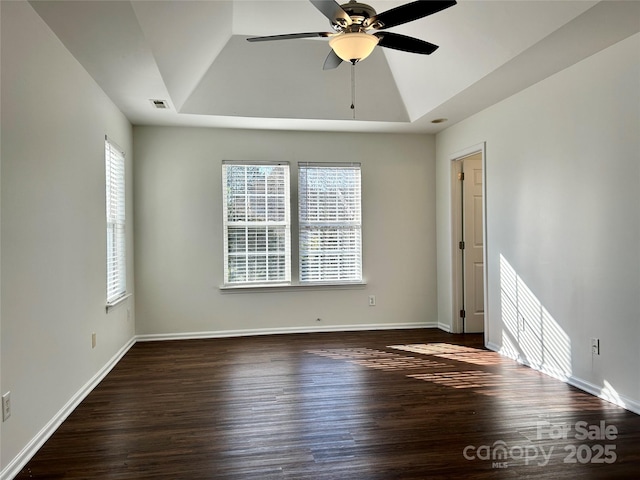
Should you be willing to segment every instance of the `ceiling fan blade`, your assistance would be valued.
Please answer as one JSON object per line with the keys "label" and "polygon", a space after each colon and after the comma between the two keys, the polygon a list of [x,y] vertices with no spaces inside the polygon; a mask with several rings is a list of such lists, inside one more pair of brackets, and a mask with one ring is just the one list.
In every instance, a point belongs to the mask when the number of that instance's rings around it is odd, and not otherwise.
{"label": "ceiling fan blade", "polygon": [[366,25],[376,29],[384,29],[389,28],[428,16],[450,7],[458,3],[454,0],[437,1],[425,0],[419,0],[388,10],[370,18],[367,22]]}
{"label": "ceiling fan blade", "polygon": [[300,33],[277,35],[269,36],[251,37],[247,38],[247,41],[252,42],[256,42],[278,40],[283,40],[300,38],[304,38],[327,37],[335,34],[326,32],[310,32],[308,33]]}
{"label": "ceiling fan blade", "polygon": [[376,32],[373,35],[379,38],[378,46],[414,53],[429,55],[439,48],[437,45],[415,38],[399,34],[388,32]]}
{"label": "ceiling fan blade", "polygon": [[309,0],[313,5],[331,21],[345,26],[351,25],[352,21],[350,17],[335,0]]}
{"label": "ceiling fan blade", "polygon": [[337,68],[342,62],[343,60],[332,50],[331,50],[325,61],[323,66],[323,70],[328,70]]}

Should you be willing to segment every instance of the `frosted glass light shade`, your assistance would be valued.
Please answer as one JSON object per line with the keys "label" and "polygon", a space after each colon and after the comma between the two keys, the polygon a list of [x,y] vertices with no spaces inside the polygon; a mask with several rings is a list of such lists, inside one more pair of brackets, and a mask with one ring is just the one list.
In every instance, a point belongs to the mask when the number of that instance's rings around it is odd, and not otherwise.
{"label": "frosted glass light shade", "polygon": [[379,40],[376,36],[360,32],[346,33],[334,36],[330,39],[329,44],[334,51],[342,60],[350,62],[363,60],[371,54]]}

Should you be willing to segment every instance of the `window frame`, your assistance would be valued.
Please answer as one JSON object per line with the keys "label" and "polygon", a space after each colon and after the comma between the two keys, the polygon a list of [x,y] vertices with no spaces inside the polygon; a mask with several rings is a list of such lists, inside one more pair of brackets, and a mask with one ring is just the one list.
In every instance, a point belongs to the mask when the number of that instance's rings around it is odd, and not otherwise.
{"label": "window frame", "polygon": [[[285,161],[260,161],[222,160],[222,173],[221,184],[223,191],[221,196],[222,206],[223,264],[222,281],[218,288],[223,293],[247,293],[274,290],[289,290],[293,291],[315,289],[357,289],[366,287],[367,283],[364,274],[362,240],[362,166],[360,162],[306,162],[302,161],[292,164]],[[254,165],[258,166],[271,165],[287,165],[289,169],[288,183],[289,207],[290,216],[289,223],[289,240],[290,244],[288,256],[289,280],[285,282],[258,282],[228,283],[226,275],[228,248],[228,233],[225,227],[228,213],[227,209],[226,188],[224,165]],[[360,220],[359,279],[346,281],[325,280],[310,282],[300,282],[300,236],[299,213],[300,206],[299,191],[299,174],[301,165],[312,165],[320,167],[358,167],[360,174]]]}
{"label": "window frame", "polygon": [[[362,171],[360,162],[298,162],[298,260],[299,282],[304,285],[323,284],[334,285],[363,283],[362,258],[362,184],[361,179]],[[332,170],[357,171],[357,177],[349,179],[346,175],[343,181],[356,182],[341,191],[324,190],[331,204],[342,199],[344,207],[351,210],[352,220],[338,212],[338,208],[329,209],[323,213],[316,211],[315,216],[310,214],[312,201],[309,196],[309,172],[315,170],[326,170],[330,176]],[[324,248],[303,248],[304,239],[315,235],[316,244],[322,241]],[[314,256],[320,259],[320,265],[314,267],[305,262],[306,256]],[[325,180],[331,183],[329,175]],[[351,263],[348,258],[355,256]],[[316,196],[323,192],[316,192]]]}
{"label": "window frame", "polygon": [[[288,162],[230,161],[222,161],[223,215],[223,288],[238,288],[291,285],[291,221],[290,166]],[[282,167],[283,181],[283,193],[276,192],[273,196],[275,198],[284,197],[283,220],[248,220],[230,220],[228,182],[229,168],[234,166],[246,168],[251,167],[262,168],[275,167]],[[244,256],[247,262],[244,280],[234,281],[230,278],[231,274],[230,258],[234,256],[240,258]],[[266,278],[251,280],[249,276],[249,260],[252,256],[257,259],[264,256],[264,260]],[[243,251],[230,252],[230,228],[241,230],[245,229],[246,234]],[[283,276],[269,280],[269,259],[284,255]],[[253,229],[257,237],[261,228],[265,228],[264,239],[265,250],[250,250],[249,230]],[[283,251],[269,250],[269,233],[279,230],[284,234],[284,240],[282,244],[277,240],[278,247],[282,245]],[[268,216],[268,184],[265,182],[265,215]],[[247,200],[251,197],[258,197],[257,193],[251,193],[245,190],[243,194]],[[258,249],[257,238],[255,244]],[[244,215],[248,215],[247,209]],[[281,267],[277,266],[276,271]]]}
{"label": "window frame", "polygon": [[126,156],[124,151],[114,142],[105,135],[105,209],[106,231],[106,301],[107,309],[119,303],[127,297],[127,263],[126,192]]}

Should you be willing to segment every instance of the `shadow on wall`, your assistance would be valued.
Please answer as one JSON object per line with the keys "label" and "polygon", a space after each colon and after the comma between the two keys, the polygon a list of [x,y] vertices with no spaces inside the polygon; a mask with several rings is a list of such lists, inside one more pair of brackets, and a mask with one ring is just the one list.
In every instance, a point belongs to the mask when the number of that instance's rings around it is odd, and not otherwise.
{"label": "shadow on wall", "polygon": [[501,310],[503,325],[502,346],[501,353],[516,360],[566,382],[572,375],[571,355],[571,343],[569,337],[518,274],[504,256],[500,255]]}

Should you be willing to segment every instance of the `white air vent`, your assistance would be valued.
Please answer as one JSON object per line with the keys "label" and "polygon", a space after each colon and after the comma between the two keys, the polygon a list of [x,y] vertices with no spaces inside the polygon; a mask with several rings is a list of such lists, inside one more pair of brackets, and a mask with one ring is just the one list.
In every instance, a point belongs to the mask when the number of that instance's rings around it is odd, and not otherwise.
{"label": "white air vent", "polygon": [[168,101],[159,99],[150,99],[150,101],[155,108],[160,109],[170,109]]}

